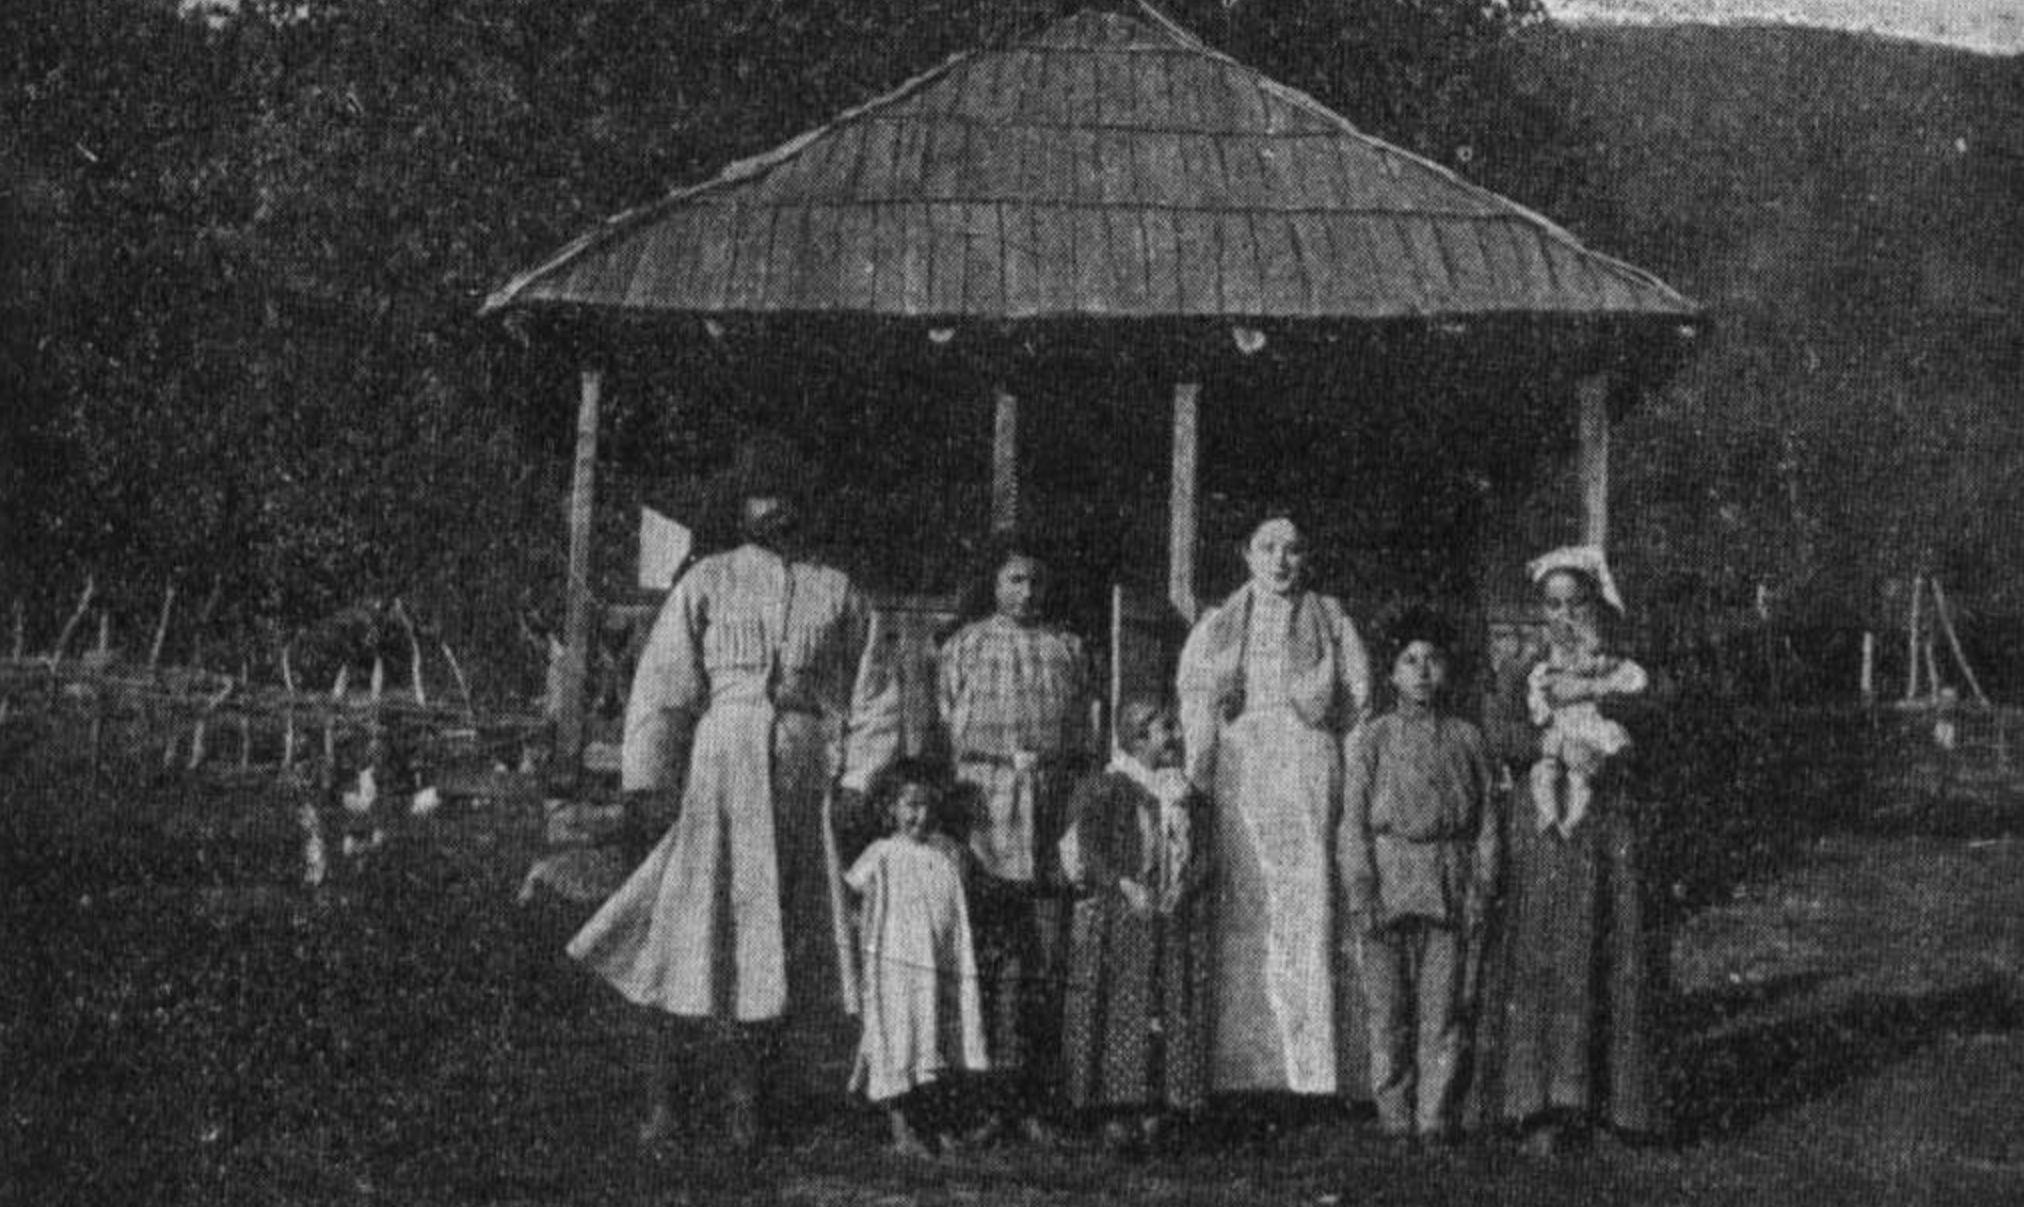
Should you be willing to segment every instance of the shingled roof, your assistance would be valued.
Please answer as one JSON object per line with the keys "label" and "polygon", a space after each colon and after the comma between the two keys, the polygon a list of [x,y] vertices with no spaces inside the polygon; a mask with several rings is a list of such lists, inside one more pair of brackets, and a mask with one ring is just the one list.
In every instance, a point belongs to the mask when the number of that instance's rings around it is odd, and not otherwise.
{"label": "shingled roof", "polygon": [[1351,320],[1501,314],[1690,318],[1698,308],[1649,273],[1589,250],[1552,222],[1419,157],[1363,133],[1315,100],[1214,51],[1149,8],[1139,16],[1085,10],[1009,46],[963,54],[773,151],[731,165],[715,179],[614,217],[492,294],[484,308],[560,306],[709,315],[863,314],[945,321],[1066,317]]}

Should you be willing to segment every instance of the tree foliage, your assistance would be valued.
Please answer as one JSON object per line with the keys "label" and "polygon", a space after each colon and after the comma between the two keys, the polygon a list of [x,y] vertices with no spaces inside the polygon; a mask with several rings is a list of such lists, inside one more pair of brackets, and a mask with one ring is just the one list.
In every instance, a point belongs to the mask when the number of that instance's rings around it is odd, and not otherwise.
{"label": "tree foliage", "polygon": [[[1972,628],[2024,610],[2024,530],[2015,524],[2024,433],[2013,385],[2024,370],[2024,229],[2015,220],[2024,192],[2024,161],[2010,148],[2024,111],[2018,62],[1817,29],[1677,29],[1662,31],[1572,30],[1536,48],[1529,70],[1576,122],[1592,121],[1607,155],[1596,167],[1620,195],[1612,249],[1660,273],[1711,308],[1714,332],[1665,396],[1635,414],[1622,432],[1626,552],[1679,579],[1691,569],[1704,587],[1735,603],[1752,604],[1761,586],[1773,615],[1796,624],[1887,629],[1904,626],[1913,576],[1937,573]],[[1836,668],[1844,688],[1856,675],[1853,653]]]}
{"label": "tree foliage", "polygon": [[[0,557],[11,593],[42,605],[94,569],[120,606],[144,617],[162,583],[211,584],[242,613],[295,625],[366,596],[404,593],[475,641],[503,640],[502,615],[559,589],[568,386],[561,367],[474,316],[484,291],[597,220],[787,137],[959,50],[1023,32],[1075,5],[1029,0],[251,0],[198,20],[167,0],[15,0],[0,9],[0,170],[4,172],[0,372],[14,387],[0,435]],[[1508,99],[1493,53],[1506,33],[1537,16],[1537,0],[1189,0],[1176,14],[1217,44],[1441,160],[1465,165]],[[1507,159],[1488,152],[1477,163],[1494,179]]]}

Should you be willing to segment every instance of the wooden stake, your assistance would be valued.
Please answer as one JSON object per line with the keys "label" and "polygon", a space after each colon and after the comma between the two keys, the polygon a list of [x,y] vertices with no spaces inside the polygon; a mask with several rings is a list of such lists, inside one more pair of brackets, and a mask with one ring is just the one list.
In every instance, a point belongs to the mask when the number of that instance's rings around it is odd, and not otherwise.
{"label": "wooden stake", "polygon": [[228,675],[224,686],[206,702],[193,731],[187,768],[194,770],[199,768],[206,756],[206,732],[208,722],[214,712],[233,691],[234,683]]}
{"label": "wooden stake", "polygon": [[393,612],[403,628],[409,642],[411,654],[410,664],[412,688],[417,706],[427,707],[427,698],[424,685],[422,659],[415,625],[401,600],[396,596],[393,605]]}
{"label": "wooden stake", "polygon": [[1859,682],[1861,698],[1866,704],[1875,702],[1875,683],[1874,678],[1876,643],[1874,632],[1867,630],[1863,633],[1861,655],[1861,665]]}
{"label": "wooden stake", "polygon": [[349,682],[349,664],[341,666],[335,678],[331,694],[333,706],[331,712],[327,713],[323,733],[323,762],[320,776],[322,787],[327,790],[335,784],[335,730],[338,708],[343,702]]}
{"label": "wooden stake", "polygon": [[88,608],[95,593],[95,578],[88,576],[85,586],[75,609],[60,631],[56,642],[48,658],[48,666],[52,671],[57,666],[74,631]]}
{"label": "wooden stake", "polygon": [[1904,699],[1908,704],[1917,698],[1920,678],[1920,631],[1921,605],[1924,577],[1920,574],[1914,576],[1907,628],[1907,678]]}
{"label": "wooden stake", "polygon": [[1950,605],[1939,580],[1936,576],[1930,581],[1934,598],[1934,612],[1942,631],[1972,693],[1978,703],[1989,708],[1990,703],[1965,655],[1954,624]]}
{"label": "wooden stake", "polygon": [[222,579],[214,577],[213,586],[198,614],[196,621],[196,631],[192,648],[192,664],[199,668],[203,667],[207,648],[208,626],[221,599],[222,593]]}
{"label": "wooden stake", "polygon": [[148,669],[151,673],[157,668],[164,644],[176,593],[175,585],[171,583],[165,589],[165,593],[148,659]]}
{"label": "wooden stake", "polygon": [[463,702],[467,720],[472,724],[476,724],[475,706],[467,680],[446,638],[440,642],[442,651],[451,670]]}
{"label": "wooden stake", "polygon": [[24,657],[25,643],[25,620],[23,604],[17,596],[12,603],[12,659],[18,662]]}
{"label": "wooden stake", "polygon": [[[237,766],[243,771],[251,766],[251,720],[248,711],[241,709],[238,719],[238,726],[240,741],[240,755]],[[241,682],[250,682],[250,664],[242,657]]]}
{"label": "wooden stake", "polygon": [[101,765],[102,741],[106,707],[103,684],[95,683],[90,686],[92,710],[89,734],[89,766],[88,781],[95,789]]}
{"label": "wooden stake", "polygon": [[1937,703],[1940,696],[1941,684],[1935,653],[1936,643],[1931,637],[1927,637],[1923,644],[1923,659],[1929,685],[1929,697]]}
{"label": "wooden stake", "polygon": [[367,730],[368,741],[367,762],[378,774],[378,765],[383,757],[384,731],[381,711],[384,692],[385,671],[382,659],[375,657],[371,679],[370,710],[368,715]]}
{"label": "wooden stake", "polygon": [[545,631],[537,633],[530,621],[525,609],[516,612],[516,621],[520,634],[535,656],[544,658],[548,657],[548,645]]}
{"label": "wooden stake", "polygon": [[280,666],[284,684],[288,697],[288,702],[285,709],[284,742],[281,763],[282,774],[286,774],[293,762],[297,741],[295,718],[295,707],[296,685],[291,662],[292,639],[282,645],[280,656]]}

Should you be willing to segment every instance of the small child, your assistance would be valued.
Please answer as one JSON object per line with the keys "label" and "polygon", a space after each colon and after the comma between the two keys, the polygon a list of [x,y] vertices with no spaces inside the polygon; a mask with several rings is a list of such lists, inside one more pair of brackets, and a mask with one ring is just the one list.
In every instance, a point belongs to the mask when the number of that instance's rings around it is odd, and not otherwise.
{"label": "small child", "polygon": [[987,1067],[979,990],[964,881],[967,851],[943,830],[949,794],[945,778],[925,760],[902,758],[873,778],[869,801],[889,822],[891,834],[870,844],[846,875],[846,884],[862,898],[861,1040],[850,1088],[886,1108],[894,1150],[907,1157],[933,1156],[918,1127],[928,1112],[926,1091],[952,1071],[975,1072]]}
{"label": "small child", "polygon": [[[1552,626],[1546,656],[1533,666],[1527,680],[1527,705],[1532,723],[1542,728],[1539,755],[1529,774],[1538,831],[1557,829],[1563,838],[1570,837],[1588,814],[1596,781],[1609,761],[1629,748],[1632,740],[1624,726],[1604,716],[1595,702],[1607,696],[1640,695],[1647,687],[1647,674],[1635,661],[1606,652],[1593,610],[1571,610]],[[1596,584],[1599,598],[1620,614],[1623,606],[1599,549],[1572,546],[1536,559],[1529,568],[1533,580],[1540,583],[1557,572],[1577,571]]]}
{"label": "small child", "polygon": [[1104,1139],[1112,1149],[1131,1150],[1156,1141],[1175,1112],[1192,1112],[1201,1106],[1207,1090],[1208,936],[1202,891],[1208,868],[1207,827],[1197,816],[1201,803],[1182,772],[1179,719],[1170,707],[1147,700],[1133,700],[1122,706],[1118,728],[1120,749],[1105,772],[1083,779],[1071,799],[1068,830],[1061,844],[1062,865],[1079,893],[1073,916],[1062,1042],[1069,1102],[1079,1110],[1106,1112]]}
{"label": "small child", "polygon": [[1444,625],[1430,615],[1409,614],[1393,629],[1389,678],[1398,698],[1394,709],[1359,728],[1352,736],[1345,774],[1345,813],[1338,836],[1338,865],[1345,883],[1351,938],[1367,1004],[1372,1085],[1381,1127],[1388,1136],[1444,1146],[1457,1138],[1457,1106],[1484,929],[1500,857],[1498,820],[1492,804],[1492,771],[1480,729],[1440,708],[1447,684],[1449,639]]}

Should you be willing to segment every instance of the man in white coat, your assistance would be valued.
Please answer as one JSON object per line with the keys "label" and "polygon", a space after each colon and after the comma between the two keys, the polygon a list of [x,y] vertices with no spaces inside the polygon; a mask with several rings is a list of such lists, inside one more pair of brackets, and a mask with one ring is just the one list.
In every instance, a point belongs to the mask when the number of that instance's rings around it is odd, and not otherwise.
{"label": "man in white coat", "polygon": [[[797,554],[798,500],[808,474],[785,449],[763,446],[745,449],[731,482],[740,507],[740,545],[699,560],[670,592],[643,651],[626,709],[621,788],[650,802],[680,790],[674,823],[639,867],[572,940],[568,949],[635,1004],[673,1016],[714,1022],[729,1060],[727,1126],[733,1147],[749,1150],[759,1139],[765,1052],[783,1021],[823,1031],[855,1007],[848,977],[848,936],[839,919],[838,854],[827,814],[834,784],[853,794],[897,752],[900,737],[898,684],[871,638],[871,610],[846,575]],[[657,1026],[648,1069],[649,1110],[640,1138],[656,1143],[672,1131],[666,1028]]]}

